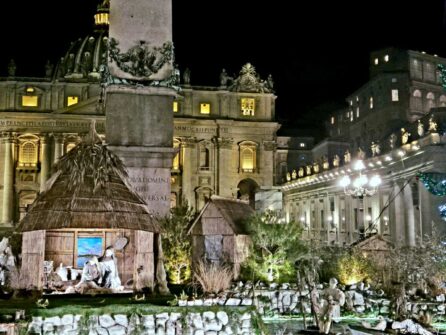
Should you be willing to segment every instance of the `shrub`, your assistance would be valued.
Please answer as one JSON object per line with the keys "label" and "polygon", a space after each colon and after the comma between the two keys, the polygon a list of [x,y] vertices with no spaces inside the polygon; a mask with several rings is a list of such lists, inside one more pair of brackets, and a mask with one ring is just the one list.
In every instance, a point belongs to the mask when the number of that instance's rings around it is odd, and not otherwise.
{"label": "shrub", "polygon": [[215,263],[207,263],[201,260],[194,268],[194,277],[200,285],[204,293],[218,293],[226,290],[230,287],[233,276],[232,270],[229,267]]}

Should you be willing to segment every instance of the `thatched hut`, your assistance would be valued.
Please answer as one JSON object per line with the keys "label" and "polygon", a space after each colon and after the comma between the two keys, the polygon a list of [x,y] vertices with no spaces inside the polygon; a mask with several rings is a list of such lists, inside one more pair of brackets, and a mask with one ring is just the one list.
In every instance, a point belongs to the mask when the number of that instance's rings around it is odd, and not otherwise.
{"label": "thatched hut", "polygon": [[102,256],[107,246],[113,246],[116,240],[125,237],[128,241],[126,247],[116,252],[118,269],[122,283],[138,290],[144,287],[154,288],[155,274],[158,226],[149,213],[143,200],[134,192],[126,181],[127,175],[122,161],[105,147],[93,129],[84,141],[61,158],[56,167],[56,172],[46,185],[46,189],[37,198],[17,229],[23,233],[22,252],[22,263],[20,277],[20,287],[27,289],[42,289],[44,281],[44,261],[53,261],[55,267],[62,263],[66,267],[81,268],[87,259],[93,255]]}
{"label": "thatched hut", "polygon": [[212,196],[203,208],[191,226],[188,233],[192,236],[193,264],[204,259],[208,261],[216,263],[223,262],[231,264],[233,268],[234,277],[238,277],[240,270],[240,264],[247,258],[250,241],[245,224],[244,224],[249,217],[254,214],[254,210],[246,202],[238,200]]}

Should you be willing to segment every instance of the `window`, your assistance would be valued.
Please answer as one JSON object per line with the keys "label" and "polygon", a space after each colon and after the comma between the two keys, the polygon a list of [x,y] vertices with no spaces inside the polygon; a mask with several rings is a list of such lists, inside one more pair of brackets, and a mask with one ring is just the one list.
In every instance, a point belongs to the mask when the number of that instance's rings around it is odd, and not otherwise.
{"label": "window", "polygon": [[349,100],[351,101],[349,102],[351,107],[353,104],[353,100]]}
{"label": "window", "polygon": [[178,101],[173,101],[173,105],[172,109],[174,113],[177,113],[179,110],[179,105]]}
{"label": "window", "polygon": [[392,78],[391,81],[392,83],[396,83],[397,82],[397,78]]}
{"label": "window", "polygon": [[102,255],[103,243],[103,237],[93,236],[86,237],[82,236],[83,237],[78,237],[77,242],[77,260],[76,264],[78,268],[82,268],[86,262],[94,256],[100,257]]}
{"label": "window", "polygon": [[379,64],[379,60],[380,59],[376,58],[374,60],[374,65],[378,65]]}
{"label": "window", "polygon": [[389,61],[389,56],[387,53],[384,57],[384,61],[387,62]]}
{"label": "window", "polygon": [[369,108],[372,109],[374,108],[374,104],[373,97],[370,97],[369,100]]}
{"label": "window", "polygon": [[331,118],[331,121],[330,121],[333,126],[335,123],[335,118],[333,115]]}
{"label": "window", "polygon": [[300,142],[299,146],[302,148],[306,147],[306,144],[304,142]]}
{"label": "window", "polygon": [[411,100],[411,107],[413,110],[421,112],[422,110],[422,95],[420,90],[415,90],[412,95]]}
{"label": "window", "polygon": [[25,107],[37,107],[38,105],[38,96],[34,95],[23,95],[22,98],[22,106]]}
{"label": "window", "polygon": [[203,146],[200,146],[200,150],[199,155],[200,167],[199,165],[200,170],[209,170],[210,166],[210,153],[209,149]]}
{"label": "window", "polygon": [[77,96],[68,96],[67,99],[67,107],[77,104],[79,101],[79,97]]}
{"label": "window", "polygon": [[391,94],[393,103],[394,102],[399,101],[399,93],[398,89],[392,89]]}
{"label": "window", "polygon": [[251,148],[244,148],[241,153],[241,161],[242,171],[245,172],[253,172],[254,170],[254,161],[255,153],[253,149]]}
{"label": "window", "polygon": [[359,103],[359,98],[360,97],[356,96],[356,102]]}
{"label": "window", "polygon": [[413,78],[417,79],[421,79],[422,77],[422,65],[420,61],[416,59],[413,59],[411,63],[411,73]]}
{"label": "window", "polygon": [[210,103],[200,103],[200,113],[203,114],[210,114],[211,107]]}
{"label": "window", "polygon": [[254,116],[255,112],[255,99],[253,98],[242,98],[241,101],[241,109],[242,115],[247,116]]}
{"label": "window", "polygon": [[431,108],[434,108],[435,106],[435,97],[433,93],[432,92],[428,92],[430,93],[427,93],[426,98],[425,112],[429,112]]}
{"label": "window", "polygon": [[428,62],[424,62],[423,70],[424,80],[426,81],[435,82],[435,77],[436,75],[435,70],[433,64]]}
{"label": "window", "polygon": [[36,166],[38,161],[38,157],[37,146],[35,143],[31,142],[24,142],[20,144],[19,155],[19,165],[22,166]]}
{"label": "window", "polygon": [[356,118],[359,118],[360,114],[360,110],[358,106],[356,109]]}

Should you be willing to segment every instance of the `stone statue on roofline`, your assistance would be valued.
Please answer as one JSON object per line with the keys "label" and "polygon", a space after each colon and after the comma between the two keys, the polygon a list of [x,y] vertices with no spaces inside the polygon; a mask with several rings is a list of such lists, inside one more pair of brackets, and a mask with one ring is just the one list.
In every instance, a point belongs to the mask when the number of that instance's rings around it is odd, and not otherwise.
{"label": "stone statue on roofline", "polygon": [[8,76],[13,77],[15,77],[16,73],[16,67],[17,69],[14,59],[11,59],[8,65],[8,69],[7,67],[8,72]]}
{"label": "stone statue on roofline", "polygon": [[190,80],[191,72],[189,68],[186,68],[183,73],[183,84],[187,86],[191,85],[190,84]]}
{"label": "stone statue on roofline", "polygon": [[421,137],[423,136],[425,131],[424,130],[424,126],[422,122],[420,121],[422,120],[418,120],[417,131],[417,132],[420,138]]}
{"label": "stone statue on roofline", "polygon": [[339,167],[340,163],[340,158],[336,153],[333,158],[333,166],[335,167]]}
{"label": "stone statue on roofline", "polygon": [[433,117],[432,115],[429,119],[429,126],[428,130],[430,133],[434,133],[437,132],[437,128],[438,128],[437,122],[434,121]]}
{"label": "stone statue on roofline", "polygon": [[408,143],[410,135],[411,135],[405,128],[401,128],[401,142],[403,145]]}
{"label": "stone statue on roofline", "polygon": [[345,153],[344,154],[344,164],[349,164],[351,161],[351,155],[348,149],[347,149]]}

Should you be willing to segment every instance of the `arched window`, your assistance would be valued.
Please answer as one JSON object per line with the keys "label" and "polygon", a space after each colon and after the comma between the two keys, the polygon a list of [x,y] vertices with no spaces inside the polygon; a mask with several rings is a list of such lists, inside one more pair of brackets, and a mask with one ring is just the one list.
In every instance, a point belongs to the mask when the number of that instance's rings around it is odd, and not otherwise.
{"label": "arched window", "polygon": [[422,95],[420,90],[414,90],[414,91],[411,98],[411,107],[413,110],[421,112],[422,110]]}
{"label": "arched window", "polygon": [[446,107],[446,97],[445,95],[441,95],[439,99],[439,106],[442,107]]}
{"label": "arched window", "polygon": [[418,79],[422,79],[422,65],[421,61],[417,60],[418,59],[413,59],[411,63],[411,72],[412,78]]}
{"label": "arched window", "polygon": [[432,92],[428,92],[430,93],[427,93],[426,98],[425,108],[425,112],[429,112],[431,108],[435,107],[435,96]]}
{"label": "arched window", "polygon": [[19,165],[24,166],[36,166],[38,161],[38,154],[37,147],[36,143],[35,143],[28,141],[20,144],[19,157]]}
{"label": "arched window", "polygon": [[244,148],[241,155],[242,161],[241,163],[243,172],[253,172],[254,168],[254,152],[252,148]]}

